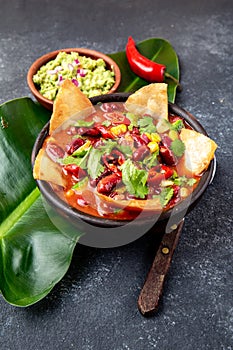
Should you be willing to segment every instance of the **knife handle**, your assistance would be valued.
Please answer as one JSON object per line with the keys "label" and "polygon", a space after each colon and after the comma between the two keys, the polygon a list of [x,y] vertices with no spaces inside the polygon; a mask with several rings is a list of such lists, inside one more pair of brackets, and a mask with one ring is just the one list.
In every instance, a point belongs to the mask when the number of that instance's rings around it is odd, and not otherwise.
{"label": "knife handle", "polygon": [[165,233],[160,244],[151,267],[147,276],[144,284],[139,296],[138,301],[138,306],[141,313],[145,316],[149,316],[157,311],[159,303],[160,298],[162,294],[165,278],[169,269],[174,251],[177,245],[179,238],[183,225],[184,219],[178,224],[177,228],[168,233]]}

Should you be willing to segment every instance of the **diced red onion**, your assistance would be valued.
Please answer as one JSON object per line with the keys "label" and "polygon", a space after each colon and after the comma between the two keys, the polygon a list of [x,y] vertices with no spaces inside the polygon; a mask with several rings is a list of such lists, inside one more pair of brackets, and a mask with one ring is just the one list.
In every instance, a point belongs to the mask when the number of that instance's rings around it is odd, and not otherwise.
{"label": "diced red onion", "polygon": [[75,84],[73,85],[76,85],[78,88],[79,84],[78,80],[73,78],[71,81],[73,81],[71,82]]}
{"label": "diced red onion", "polygon": [[86,76],[86,73],[84,69],[82,68],[81,68],[77,70],[77,76],[84,77]]}
{"label": "diced red onion", "polygon": [[63,78],[61,74],[59,74],[58,79],[58,85],[60,86],[63,81]]}
{"label": "diced red onion", "polygon": [[73,61],[73,65],[79,65],[80,63],[78,59],[76,59]]}

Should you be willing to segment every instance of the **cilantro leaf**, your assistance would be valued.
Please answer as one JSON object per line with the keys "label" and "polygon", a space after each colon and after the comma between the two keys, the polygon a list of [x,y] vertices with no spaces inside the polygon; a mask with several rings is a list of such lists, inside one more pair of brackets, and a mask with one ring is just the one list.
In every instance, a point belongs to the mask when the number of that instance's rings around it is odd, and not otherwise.
{"label": "cilantro leaf", "polygon": [[87,163],[87,169],[88,173],[92,179],[96,179],[97,177],[101,175],[101,174],[104,170],[104,166],[101,163],[101,158],[103,154],[104,153],[100,150],[96,148],[92,148],[90,152],[89,157]]}
{"label": "cilantro leaf", "polygon": [[158,164],[158,159],[159,149],[158,151],[151,154],[151,153],[143,159],[142,163],[148,168],[146,169],[149,169]]}
{"label": "cilantro leaf", "polygon": [[164,187],[161,192],[159,196],[160,196],[160,201],[162,206],[165,207],[169,202],[173,196],[174,192],[174,189],[171,187]]}
{"label": "cilantro leaf", "polygon": [[87,176],[85,177],[81,180],[80,180],[75,184],[72,186],[72,189],[74,189],[78,190],[87,185],[88,181],[88,177]]}
{"label": "cilantro leaf", "polygon": [[179,177],[178,177],[174,179],[174,184],[180,186],[191,186],[191,187],[195,184],[197,180],[194,178],[189,178],[184,175]]}
{"label": "cilantro leaf", "polygon": [[100,124],[107,127],[111,125],[111,121],[106,119],[107,120],[105,120]]}
{"label": "cilantro leaf", "polygon": [[119,144],[115,147],[117,147],[117,149],[127,156],[131,156],[133,152],[132,148],[128,145],[120,144]]}
{"label": "cilantro leaf", "polygon": [[171,145],[171,149],[176,156],[180,157],[184,154],[185,148],[185,144],[179,139],[175,139],[177,140],[172,141]]}
{"label": "cilantro leaf", "polygon": [[144,117],[138,120],[138,125],[140,128],[140,132],[143,133],[152,133],[156,132],[156,127],[153,122],[153,118],[148,116],[144,116]]}
{"label": "cilantro leaf", "polygon": [[182,120],[181,119],[177,119],[176,121],[170,124],[170,130],[180,131],[184,126],[184,124]]}
{"label": "cilantro leaf", "polygon": [[126,116],[130,121],[131,122],[130,125],[129,129],[132,130],[133,127],[137,127],[138,126],[138,122],[139,116],[133,113],[129,112],[128,113],[127,111]]}
{"label": "cilantro leaf", "polygon": [[148,193],[148,188],[146,184],[148,176],[148,172],[146,170],[140,169],[137,168],[130,159],[128,159],[121,165],[122,175],[122,180],[126,187],[127,191],[131,194],[137,196],[135,197],[144,198]]}
{"label": "cilantro leaf", "polygon": [[79,152],[79,149],[74,152],[73,154],[62,159],[61,163],[65,165],[70,164],[75,164],[79,166],[83,169],[86,169],[87,167],[87,162],[88,156],[90,152],[92,147],[90,146],[89,148],[80,150]]}
{"label": "cilantro leaf", "polygon": [[88,121],[90,122],[80,119],[76,121],[75,126],[78,127],[91,127],[94,123],[94,121]]}
{"label": "cilantro leaf", "polygon": [[92,179],[96,179],[104,171],[104,167],[101,162],[101,159],[104,154],[110,154],[113,148],[117,145],[116,141],[113,141],[109,139],[105,140],[103,140],[103,143],[96,148],[92,147],[91,152],[90,150],[89,157],[87,163],[87,170]]}
{"label": "cilantro leaf", "polygon": [[192,186],[198,181],[196,179],[192,178],[187,178],[187,186]]}

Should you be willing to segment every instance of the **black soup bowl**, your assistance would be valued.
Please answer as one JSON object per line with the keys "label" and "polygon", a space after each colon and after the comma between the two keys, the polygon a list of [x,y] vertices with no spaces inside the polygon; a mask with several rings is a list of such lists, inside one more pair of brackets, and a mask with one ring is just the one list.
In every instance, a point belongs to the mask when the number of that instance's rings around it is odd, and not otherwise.
{"label": "black soup bowl", "polygon": [[[216,157],[210,163],[209,167],[203,174],[197,186],[190,196],[176,205],[172,208],[159,214],[152,214],[148,216],[139,216],[132,221],[114,220],[92,216],[78,210],[70,206],[55,193],[49,183],[41,180],[36,180],[39,189],[42,195],[44,206],[51,220],[56,227],[66,235],[76,238],[80,235],[79,243],[89,246],[101,248],[111,248],[127,244],[137,239],[152,229],[161,232],[168,232],[175,228],[184,217],[194,208],[213,179],[216,168]],[[169,102],[169,111],[173,114],[180,116],[195,130],[207,136],[208,136],[205,130],[195,117],[175,104]],[[131,93],[113,93],[111,94],[97,96],[90,99],[93,104],[109,102],[125,102]],[[49,133],[49,121],[41,131],[36,140],[32,152],[31,162],[33,167],[37,155]]]}

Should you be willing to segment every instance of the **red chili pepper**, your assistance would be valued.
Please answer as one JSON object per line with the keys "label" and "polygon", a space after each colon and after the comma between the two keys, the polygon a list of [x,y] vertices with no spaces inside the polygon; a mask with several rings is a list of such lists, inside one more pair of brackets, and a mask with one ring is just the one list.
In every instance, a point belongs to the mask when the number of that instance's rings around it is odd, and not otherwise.
{"label": "red chili pepper", "polygon": [[180,85],[176,78],[175,78],[165,71],[167,66],[152,61],[146,57],[139,53],[139,51],[137,50],[135,42],[131,36],[128,38],[128,42],[126,46],[126,55],[131,69],[135,74],[149,82],[156,82],[161,83],[159,82],[164,82],[165,76],[174,80],[179,87],[180,87]]}

